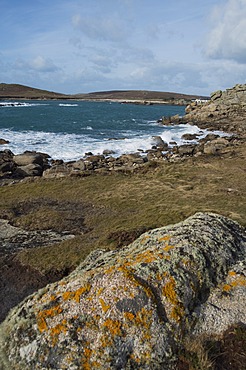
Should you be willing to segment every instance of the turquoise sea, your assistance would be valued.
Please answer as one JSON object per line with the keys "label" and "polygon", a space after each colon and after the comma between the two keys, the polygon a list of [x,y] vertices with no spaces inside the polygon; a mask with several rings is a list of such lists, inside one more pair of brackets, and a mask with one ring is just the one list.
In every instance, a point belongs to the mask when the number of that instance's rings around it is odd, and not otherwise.
{"label": "turquoise sea", "polygon": [[8,102],[0,101],[0,137],[11,142],[1,146],[0,150],[9,149],[16,154],[29,150],[40,151],[49,154],[53,159],[74,160],[82,157],[88,152],[95,154],[100,154],[106,149],[114,151],[115,156],[125,153],[133,153],[140,149],[145,150],[150,149],[153,143],[152,136],[161,136],[165,142],[176,141],[179,145],[182,141],[181,136],[185,133],[197,133],[201,131],[195,126],[186,125],[176,126],[163,126],[156,121],[163,116],[184,115],[185,106],[123,104],[112,102],[64,101],[34,101]]}

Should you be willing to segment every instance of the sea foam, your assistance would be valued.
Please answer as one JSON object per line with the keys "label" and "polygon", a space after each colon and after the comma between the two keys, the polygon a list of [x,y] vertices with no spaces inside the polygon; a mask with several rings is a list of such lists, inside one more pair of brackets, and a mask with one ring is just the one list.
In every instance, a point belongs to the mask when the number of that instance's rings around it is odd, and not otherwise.
{"label": "sea foam", "polygon": [[[126,137],[118,138],[105,138],[100,140],[93,138],[88,135],[79,134],[49,133],[41,131],[37,132],[33,131],[22,131],[20,132],[7,129],[3,130],[0,130],[0,136],[9,141],[10,143],[2,146],[2,150],[8,148],[16,154],[22,153],[27,150],[32,151],[38,151],[47,153],[54,159],[62,159],[65,161],[77,160],[83,157],[87,152],[91,152],[94,154],[102,154],[104,150],[109,150],[114,152],[114,156],[119,156],[122,154],[133,153],[139,151],[143,152],[151,148],[153,139],[151,135],[144,135],[138,136],[125,132]],[[163,132],[159,135],[165,142],[170,143],[175,142],[179,145],[186,143],[182,138],[182,135],[186,133],[198,134],[201,139],[203,137],[210,132],[204,130],[200,130],[197,126],[181,125],[180,126],[164,127]]]}

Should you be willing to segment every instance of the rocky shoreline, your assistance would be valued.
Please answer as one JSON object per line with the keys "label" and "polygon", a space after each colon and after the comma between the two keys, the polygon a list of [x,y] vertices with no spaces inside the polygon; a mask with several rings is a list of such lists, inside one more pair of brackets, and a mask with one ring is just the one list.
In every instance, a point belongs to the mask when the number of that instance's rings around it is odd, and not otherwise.
{"label": "rocky shoreline", "polygon": [[7,149],[0,152],[0,185],[4,185],[32,178],[37,179],[41,177],[45,179],[56,178],[60,178],[68,176],[75,176],[79,177],[88,176],[94,174],[101,174],[105,175],[119,172],[127,174],[146,169],[150,167],[158,165],[164,161],[171,162],[183,161],[194,156],[219,155],[224,152],[230,150],[245,140],[245,138],[238,134],[232,134],[221,137],[220,135],[211,133],[200,139],[199,135],[189,134],[184,134],[182,138],[187,143],[179,146],[175,143],[170,146],[158,136],[152,138],[155,143],[148,151],[129,154],[124,154],[118,157],[114,157],[112,152],[105,150],[102,155],[93,155],[93,153],[87,153],[87,155],[79,160],[66,162],[62,160],[54,160],[50,158],[48,154],[32,151],[27,151],[21,154],[16,155]]}
{"label": "rocky shoreline", "polygon": [[[144,153],[126,154],[116,158],[109,151],[97,156],[89,153],[78,161],[65,162],[61,160],[52,160],[46,153],[28,152],[16,155],[9,150],[0,151],[0,183],[3,194],[18,192],[0,211],[0,239],[2,248],[0,255],[1,278],[0,283],[0,321],[4,319],[9,310],[30,294],[34,293],[10,313],[0,328],[0,368],[6,369],[57,368],[96,368],[96,363],[114,369],[130,364],[136,368],[170,369],[185,370],[197,363],[200,349],[192,350],[191,342],[202,343],[203,350],[213,345],[213,354],[202,352],[203,360],[206,355],[211,359],[210,369],[216,364],[216,370],[240,370],[245,356],[245,287],[245,229],[230,219],[210,213],[200,213],[179,224],[145,233],[133,243],[126,237],[135,235],[134,240],[145,231],[143,227],[149,206],[171,215],[178,208],[180,212],[189,213],[188,203],[194,198],[208,210],[207,199],[220,214],[224,208],[220,204],[228,203],[229,214],[240,220],[240,213],[244,212],[243,203],[245,169],[244,165],[246,136],[246,85],[237,85],[233,88],[211,94],[211,102],[203,103],[195,102],[188,106],[184,117],[165,117],[161,121],[165,124],[193,123],[202,129],[219,130],[225,132],[226,136],[210,134],[205,137],[190,135],[183,137],[187,144],[169,146],[157,136],[152,148]],[[71,262],[67,269],[39,270],[19,258],[18,253],[23,250],[34,250],[42,246],[50,250],[58,243],[75,240],[77,235],[86,235],[78,241],[82,244],[70,252],[76,254],[86,241],[93,245],[98,237],[97,232],[90,234],[89,218],[98,221],[99,213],[101,218],[119,217],[124,228],[108,230],[106,234],[109,239],[122,238],[124,248],[111,251],[95,251],[68,277],[35,293],[38,289],[67,275],[74,267]],[[135,183],[144,198],[154,191],[171,193],[171,207],[162,200],[160,205],[153,195],[144,211],[145,217],[139,223],[139,230],[124,230],[125,219],[136,211],[130,203],[121,203],[124,207],[128,204],[129,210],[122,215],[114,206],[87,204],[100,190],[100,182],[108,183],[118,178],[117,184],[123,200],[132,176],[119,176],[135,174],[139,180]],[[64,183],[68,190],[77,186],[73,200],[52,195],[56,187],[62,191]],[[79,198],[78,184],[83,188],[88,179],[95,188],[87,200]],[[70,360],[65,348],[77,348],[84,367],[79,362],[75,349]],[[200,172],[193,172],[186,178],[180,169],[184,166],[188,173],[195,166],[202,168]],[[19,187],[23,190],[27,187],[26,194],[21,202],[18,198]],[[64,244],[64,259],[69,255],[71,244]],[[93,302],[98,312],[84,310]],[[144,192],[142,181],[149,181],[149,190]],[[47,186],[51,186],[48,196],[38,193],[43,191]],[[109,190],[104,197],[114,197],[114,190]],[[103,343],[94,339],[96,334],[105,339]],[[180,203],[175,204],[175,195],[181,194]],[[155,170],[159,170],[152,183],[149,176],[154,176]],[[110,299],[116,292],[120,301]],[[84,312],[80,322],[76,312]],[[232,209],[232,199],[236,199],[236,208]],[[99,348],[103,345],[108,349],[102,353]],[[56,223],[50,221],[52,217],[58,217]],[[203,368],[202,362],[198,362],[197,368]],[[219,196],[218,205],[212,203]],[[35,221],[35,217],[39,217],[41,224]],[[237,172],[233,169],[238,160]],[[210,190],[201,194],[204,187]],[[28,192],[35,187],[34,195]],[[44,357],[39,355],[41,346]],[[232,176],[239,181],[231,182]],[[168,176],[175,170],[174,177]],[[137,212],[132,219],[140,216]],[[123,186],[124,178],[128,183]],[[151,188],[155,182],[157,188]],[[121,288],[119,297],[119,280]]]}
{"label": "rocky shoreline", "polygon": [[[136,172],[137,170],[150,167],[164,161],[172,162],[184,160],[193,156],[210,155],[218,155],[225,150],[239,144],[245,140],[246,124],[246,85],[236,85],[233,89],[228,89],[224,92],[220,91],[211,94],[211,100],[205,102],[195,101],[186,107],[186,114],[182,117],[177,116],[168,117],[164,117],[159,121],[164,125],[176,125],[188,123],[192,125],[196,125],[200,128],[215,131],[219,130],[225,133],[225,137],[215,134],[209,134],[205,137],[199,139],[199,135],[193,135],[185,134],[182,138],[186,143],[179,146],[174,142],[170,146],[166,143],[158,136],[153,137],[153,146],[145,152],[140,151],[136,153],[120,155],[117,159],[111,151],[105,150],[102,155],[96,155],[89,153],[83,158],[77,161],[64,162],[63,160],[52,160],[48,154],[37,152],[26,152],[16,155],[9,150],[0,151],[0,184],[9,184],[11,180],[16,181],[26,178],[40,177],[47,178],[59,178],[67,176],[87,176],[95,173],[108,174],[115,172],[129,173]],[[8,143],[4,139],[0,139],[0,144],[4,145]]]}

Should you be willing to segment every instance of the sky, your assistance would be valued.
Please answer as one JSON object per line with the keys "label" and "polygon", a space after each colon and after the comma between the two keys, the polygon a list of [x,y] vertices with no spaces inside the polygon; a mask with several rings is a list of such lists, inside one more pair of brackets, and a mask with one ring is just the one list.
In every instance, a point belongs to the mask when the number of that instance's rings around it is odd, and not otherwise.
{"label": "sky", "polygon": [[0,83],[16,83],[47,90],[70,94],[112,90],[148,90],[176,92],[190,94],[207,95],[216,90],[229,88],[238,83],[246,83],[246,0],[107,0],[0,0]]}

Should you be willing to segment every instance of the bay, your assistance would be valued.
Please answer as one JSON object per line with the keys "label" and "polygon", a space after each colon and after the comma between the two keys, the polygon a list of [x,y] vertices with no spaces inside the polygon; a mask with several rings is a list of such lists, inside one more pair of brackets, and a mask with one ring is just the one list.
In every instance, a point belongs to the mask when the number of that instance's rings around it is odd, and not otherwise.
{"label": "bay", "polygon": [[169,126],[163,126],[156,121],[163,116],[184,115],[185,111],[185,106],[161,105],[146,105],[124,104],[113,102],[71,101],[42,101],[0,102],[0,138],[9,140],[10,144],[2,145],[1,150],[10,149],[16,154],[22,153],[27,150],[45,152],[55,159],[76,160],[82,157],[88,152],[101,155],[104,150],[113,150],[115,157],[125,153],[132,153],[137,151],[150,149],[153,144],[152,136],[160,136],[168,143],[174,141],[181,145],[183,133],[202,133],[198,127],[189,125]]}

